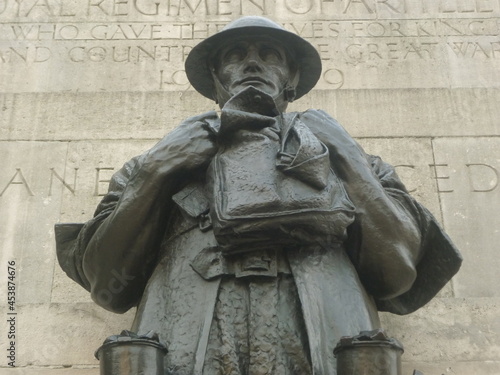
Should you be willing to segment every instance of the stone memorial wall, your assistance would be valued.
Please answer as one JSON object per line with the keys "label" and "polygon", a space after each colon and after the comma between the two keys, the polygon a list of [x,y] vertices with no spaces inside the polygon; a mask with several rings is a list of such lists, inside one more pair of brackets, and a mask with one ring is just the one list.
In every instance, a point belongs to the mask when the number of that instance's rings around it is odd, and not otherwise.
{"label": "stone memorial wall", "polygon": [[[404,375],[416,368],[427,374],[500,375],[500,259],[498,252],[500,237],[500,0],[0,0],[0,268],[0,374],[97,375],[99,368],[92,354],[107,336],[129,328],[134,311],[118,316],[93,305],[87,292],[69,279],[56,263],[53,224],[59,222],[83,222],[90,218],[112,174],[129,158],[143,152],[186,117],[217,107],[190,88],[184,72],[184,60],[193,46],[241,15],[265,15],[312,42],[323,59],[323,73],[316,88],[289,109],[322,108],[338,119],[369,153],[379,155],[395,166],[410,191],[434,213],[464,255],[463,269],[429,305],[409,316],[382,315],[384,327],[404,343]],[[117,275],[117,287],[127,282],[126,275]]]}

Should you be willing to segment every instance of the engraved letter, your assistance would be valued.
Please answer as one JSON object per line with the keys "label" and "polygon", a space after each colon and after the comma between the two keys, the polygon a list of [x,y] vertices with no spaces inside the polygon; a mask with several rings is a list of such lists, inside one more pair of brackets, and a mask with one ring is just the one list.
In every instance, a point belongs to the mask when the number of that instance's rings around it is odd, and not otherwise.
{"label": "engraved letter", "polygon": [[35,53],[34,60],[32,60],[36,63],[44,62],[50,59],[51,55],[52,54],[50,49],[46,47],[35,47]]}
{"label": "engraved letter", "polygon": [[[96,25],[91,28],[90,33],[93,39],[106,39],[107,37],[107,30],[108,26],[106,25]],[[102,33],[97,29],[101,29],[102,27],[104,30]]]}
{"label": "engraved letter", "polygon": [[372,22],[368,24],[367,29],[368,34],[373,37],[380,37],[385,36],[386,31],[385,27],[382,23],[378,22]]}
{"label": "engraved letter", "polygon": [[370,14],[374,13],[373,9],[370,8],[366,2],[366,0],[348,0],[348,2],[343,12],[344,14],[347,13],[347,12],[352,4],[363,4],[366,9]]}
{"label": "engraved letter", "polygon": [[164,72],[164,70],[160,70],[160,89],[164,89],[164,85],[176,85],[181,86],[188,85],[189,83],[185,74],[185,70],[178,70],[170,74],[168,72]]}
{"label": "engraved letter", "polygon": [[[24,185],[27,191],[30,196],[34,196],[34,194],[30,188],[20,168],[16,168],[16,171],[14,175],[4,188],[0,193],[0,197],[3,195],[10,185],[18,184],[19,185]],[[15,180],[18,175],[19,177],[20,181],[15,181]]]}
{"label": "engraved letter", "polygon": [[346,49],[346,54],[351,58],[357,60],[361,60],[363,57],[362,47],[361,44],[350,44],[352,45],[348,45]]}
{"label": "engraved letter", "polygon": [[68,53],[70,60],[74,62],[82,62],[84,61],[83,57],[85,48],[83,47],[74,47],[70,49]]}
{"label": "engraved letter", "polygon": [[323,75],[323,79],[329,84],[334,85],[334,88],[337,89],[342,87],[344,83],[344,75],[342,71],[338,69],[329,69],[325,71]]}
{"label": "engraved letter", "polygon": [[492,12],[494,11],[492,2],[491,0],[476,0],[476,10],[481,13],[487,13]]}
{"label": "engraved letter", "polygon": [[[489,192],[494,190],[498,186],[499,178],[499,174],[496,168],[492,166],[487,164],[477,163],[472,163],[470,164],[466,164],[469,170],[469,179],[472,191],[475,192]],[[489,174],[492,177],[487,186],[478,187],[479,183],[478,182],[479,178],[477,177],[480,173],[483,177],[483,181],[486,177],[485,174]],[[477,176],[476,177],[475,179],[473,175]]]}
{"label": "engraved letter", "polygon": [[55,168],[50,168],[51,172],[48,196],[52,196],[53,177],[55,176],[63,185],[65,187],[73,194],[71,195],[75,195],[77,176],[77,174],[78,168],[74,168],[74,176],[73,187],[70,186],[54,169]]}
{"label": "engraved letter", "polygon": [[65,17],[71,17],[76,16],[76,13],[66,13],[65,10],[65,1],[67,0],[61,0],[59,15]]}
{"label": "engraved letter", "polygon": [[89,58],[89,60],[96,62],[101,62],[105,60],[106,58],[106,54],[107,52],[105,48],[101,47],[93,47],[88,50],[87,54]]}
{"label": "engraved letter", "polygon": [[[48,0],[37,0],[34,4],[28,11],[25,15],[27,17],[28,17],[32,10],[36,7],[42,7],[42,9],[45,9],[46,13],[47,14],[53,16],[52,11],[47,1]],[[41,2],[43,2],[43,4],[38,4]]]}
{"label": "engraved letter", "polygon": [[[266,14],[266,10],[265,1],[267,0],[261,0],[261,4],[257,3],[257,0],[246,0],[247,1],[253,5],[261,11],[262,11],[262,14]],[[241,0],[240,1],[240,15],[241,15],[248,12],[246,11],[243,10],[245,0]],[[252,12],[255,12],[255,10],[252,10]]]}
{"label": "engraved letter", "polygon": [[65,40],[74,39],[78,36],[79,32],[79,28],[74,25],[66,25],[62,27],[61,27],[59,31],[59,34],[61,38]]}
{"label": "engraved letter", "polygon": [[202,14],[209,14],[207,0],[198,0],[198,1],[195,5],[191,5],[190,1],[188,0],[179,0],[178,10],[179,8],[178,15],[179,15],[181,7],[181,3],[183,2],[191,12],[193,15],[197,11],[201,4],[203,3],[205,8],[205,12]]}
{"label": "engraved letter", "polygon": [[138,0],[134,0],[133,3],[134,6],[136,10],[140,13],[144,15],[158,15],[159,13],[159,7],[160,3],[158,2],[154,2],[155,8],[151,12],[147,12],[144,8],[140,7],[138,3]]}
{"label": "engraved letter", "polygon": [[305,14],[312,10],[313,5],[313,1],[311,0],[299,1],[289,0],[285,0],[285,7],[291,12],[297,14]]}
{"label": "engraved letter", "polygon": [[492,57],[495,58],[497,58],[497,52],[500,56],[500,42],[491,42]]}
{"label": "engraved letter", "polygon": [[475,47],[474,51],[472,55],[473,59],[475,57],[477,52],[479,51],[481,55],[482,56],[483,56],[486,58],[490,58],[490,57],[486,51],[479,43],[480,42],[474,42]]}
{"label": "engraved letter", "polygon": [[455,54],[458,57],[465,57],[468,49],[469,43],[470,42],[453,42],[451,43],[447,43],[447,44]]}
{"label": "engraved letter", "polygon": [[441,190],[439,184],[439,183],[437,180],[445,180],[449,179],[449,176],[438,176],[437,169],[437,167],[448,167],[448,164],[430,164],[428,165],[432,168],[434,168],[434,178],[435,178],[437,182],[437,192],[440,193],[449,193],[455,191],[453,190]]}
{"label": "engraved letter", "polygon": [[389,59],[397,59],[399,58],[398,55],[399,52],[397,46],[399,45],[396,43],[387,43],[388,51],[388,55]]}
{"label": "engraved letter", "polygon": [[[398,14],[405,13],[406,11],[405,6],[407,5],[406,4],[404,0],[401,1],[402,7],[399,3],[395,6],[394,4],[391,4],[389,0],[377,0],[378,5],[379,4],[382,4],[395,13],[400,13]],[[394,3],[395,2],[397,3],[398,1],[391,2]],[[398,9],[398,6],[399,4],[399,8],[401,8],[402,9]]]}
{"label": "engraved letter", "polygon": [[27,39],[29,34],[33,31],[35,27],[34,25],[26,26],[19,25],[13,26],[15,25],[11,26],[11,27],[16,39],[21,40],[25,40]]}
{"label": "engraved letter", "polygon": [[407,51],[404,57],[404,59],[407,59],[411,52],[412,53],[416,53],[419,58],[423,58],[422,54],[421,53],[420,48],[413,43],[409,43],[409,47],[407,47]]}
{"label": "engraved letter", "polygon": [[[128,15],[128,9],[126,9],[125,7],[128,5],[128,0],[114,0],[114,4],[113,15],[120,16],[124,16]],[[125,9],[122,10],[122,12],[120,12],[120,7]]]}
{"label": "engraved letter", "polygon": [[369,52],[369,59],[372,59],[372,55],[379,58],[380,59],[382,59],[382,57],[379,52],[378,53],[379,48],[378,44],[374,43],[369,43],[367,45]]}
{"label": "engraved letter", "polygon": [[101,183],[108,183],[112,180],[108,179],[101,180],[100,172],[103,170],[112,171],[115,169],[111,167],[99,167],[97,168],[96,169],[96,179],[95,190],[94,195],[99,196],[104,196],[105,194],[106,193],[101,193],[100,186]]}
{"label": "engraved letter", "polygon": [[90,15],[90,12],[92,8],[90,7],[96,7],[104,13],[104,14],[109,15],[109,13],[100,5],[106,0],[101,0],[95,3],[93,3],[93,0],[89,0],[87,13]]}
{"label": "engraved letter", "polygon": [[12,47],[9,48],[12,54],[16,55],[20,58],[25,62],[27,62],[29,47],[25,47],[25,49],[24,53],[19,51]]}
{"label": "engraved letter", "polygon": [[230,6],[231,2],[230,0],[216,0],[216,10],[215,14],[218,15],[230,15],[231,13],[231,11],[223,11],[222,9],[224,5],[228,7]]}

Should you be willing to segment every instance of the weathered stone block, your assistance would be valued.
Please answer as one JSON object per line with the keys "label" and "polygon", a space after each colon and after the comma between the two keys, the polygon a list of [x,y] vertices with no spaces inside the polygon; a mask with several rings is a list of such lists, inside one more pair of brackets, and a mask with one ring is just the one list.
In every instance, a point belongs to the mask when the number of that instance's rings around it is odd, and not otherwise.
{"label": "weathered stone block", "polygon": [[[16,298],[18,303],[46,303],[50,298],[55,254],[52,223],[56,221],[59,215],[61,200],[59,188],[59,178],[63,173],[67,148],[67,144],[56,142],[19,142],[0,142],[0,153],[2,157],[0,168],[0,223],[0,250],[2,267],[7,267],[7,261],[16,261]],[[0,297],[6,302],[7,277],[0,279]]]}
{"label": "weathered stone block", "polygon": [[442,362],[433,362],[429,363],[423,362],[418,362],[414,363],[410,362],[403,362],[403,375],[412,375],[414,368],[420,371],[425,375],[446,375],[450,374],[471,375],[499,375],[500,361],[487,361],[483,362],[471,361],[444,361]]}
{"label": "weathered stone block", "polygon": [[0,118],[0,139],[16,140],[21,139],[65,140],[146,139],[160,139],[169,131],[187,117],[215,108],[215,104],[203,98],[194,91],[182,94],[171,92],[152,92],[148,93],[134,92],[102,93],[64,93],[36,94],[21,93],[0,95],[3,102],[5,116]]}
{"label": "weathered stone block", "polygon": [[[124,329],[129,329],[134,315],[134,310],[122,315],[108,312],[92,303],[76,303],[74,304],[26,304],[18,305],[16,344],[16,365],[20,367],[27,366],[49,366],[98,365],[98,361],[94,357],[94,351],[101,346],[105,338],[111,335],[120,333]],[[1,353],[6,353],[6,343],[3,339],[0,345]],[[5,316],[6,311],[2,308],[1,313]]]}
{"label": "weathered stone block", "polygon": [[496,88],[458,88],[453,90],[445,89],[404,89],[382,90],[378,89],[362,90],[315,90],[291,105],[289,109],[300,110],[305,110],[309,108],[319,108],[324,110],[334,117],[355,137],[407,137],[474,136],[499,135],[497,119],[500,115],[500,109],[496,104],[500,99],[500,91]]}
{"label": "weathered stone block", "polygon": [[[217,105],[194,92],[189,91],[181,95],[174,92],[63,93],[39,94],[28,93],[0,94],[0,102],[4,110],[4,116],[0,117],[0,140],[80,140],[84,129],[85,139],[160,139],[186,118],[209,110],[218,109]],[[288,110],[305,110],[309,108],[321,108],[334,117],[355,137],[396,137],[485,136],[499,134],[497,119],[500,115],[500,109],[496,104],[500,99],[500,90],[492,88],[452,89],[351,90],[314,90],[303,98],[291,104]]]}
{"label": "weathered stone block", "polygon": [[440,165],[436,171],[436,176],[440,179],[438,183],[445,227],[463,253],[464,259],[463,267],[454,280],[456,295],[462,297],[500,297],[500,291],[498,287],[498,269],[500,269],[500,261],[497,250],[500,242],[500,218],[498,211],[500,200],[499,172],[500,168],[500,138],[478,137],[476,138],[450,138],[434,139],[433,146],[436,160],[436,164]]}
{"label": "weathered stone block", "polygon": [[11,368],[6,369],[4,368],[0,368],[0,375],[66,375],[100,375],[99,368],[95,367],[84,368],[79,368],[78,366],[66,367],[49,367],[51,366],[43,367],[33,367],[29,367]]}
{"label": "weathered stone block", "polygon": [[405,348],[403,359],[407,362],[423,362],[427,363],[452,362],[484,362],[497,361],[500,356],[500,339],[498,335],[500,328],[500,322],[498,318],[500,314],[500,300],[496,298],[435,298],[428,305],[414,313],[406,316],[398,316],[386,313],[382,315],[382,324],[389,334],[402,342]]}

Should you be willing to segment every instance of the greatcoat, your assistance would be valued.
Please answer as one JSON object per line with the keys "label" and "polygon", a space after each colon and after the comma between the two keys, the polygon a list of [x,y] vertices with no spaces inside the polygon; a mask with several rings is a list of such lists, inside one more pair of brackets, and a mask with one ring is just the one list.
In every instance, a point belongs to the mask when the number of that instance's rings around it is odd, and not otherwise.
{"label": "greatcoat", "polygon": [[[336,374],[333,350],[340,337],[379,327],[377,310],[401,314],[410,313],[427,303],[458,270],[461,260],[458,252],[430,212],[411,197],[397,176],[393,167],[374,156],[366,155],[372,171],[384,192],[418,225],[421,243],[417,254],[412,254],[417,275],[412,285],[401,285],[401,292],[395,297],[378,299],[369,294],[372,286],[366,284],[364,277],[366,264],[360,261],[359,227],[356,212],[358,208],[353,206],[344,188],[350,182],[342,176],[336,176],[339,198],[345,212],[351,219],[347,221],[342,235],[335,234],[336,241],[330,241],[325,245],[297,246],[283,252],[281,260],[292,275],[300,301],[313,373],[317,375]],[[151,214],[161,222],[161,231],[152,234],[151,247],[141,263],[130,269],[117,269],[125,288],[129,288],[129,300],[121,306],[104,306],[116,312],[123,312],[136,304],[137,310],[132,329],[141,333],[154,329],[167,345],[169,351],[165,360],[167,374],[203,374],[203,367],[221,281],[234,273],[219,265],[225,261],[219,252],[205,249],[216,249],[218,245],[213,229],[205,225],[206,215],[205,203],[193,200],[184,207],[177,194],[176,199],[158,203]],[[87,290],[91,289],[82,265],[88,243],[99,227],[120,203],[121,196],[130,179],[142,165],[146,153],[129,161],[112,178],[108,192],[99,205],[93,218],[84,224],[56,224],[57,253],[60,265],[67,274]],[[330,149],[330,143],[321,136],[336,121],[322,111],[311,110],[294,114]],[[190,186],[206,186],[205,176],[185,176],[180,180],[167,181],[166,189],[174,195],[180,192],[181,198],[189,195]],[[384,276],[398,281],[401,277],[400,263],[408,261],[409,254],[400,253],[400,259],[392,259]],[[216,129],[220,129],[220,120],[215,112],[210,112],[185,121],[201,121]],[[98,290],[92,293],[97,303],[101,303]],[[145,280],[137,286],[135,279]],[[205,251],[201,261],[199,255]]]}

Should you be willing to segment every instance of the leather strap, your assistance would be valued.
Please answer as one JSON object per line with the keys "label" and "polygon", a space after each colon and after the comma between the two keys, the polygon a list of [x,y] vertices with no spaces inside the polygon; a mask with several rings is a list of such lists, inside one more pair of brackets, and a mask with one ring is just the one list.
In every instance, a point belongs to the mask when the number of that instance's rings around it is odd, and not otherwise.
{"label": "leather strap", "polygon": [[212,280],[223,275],[233,275],[238,278],[254,276],[275,277],[280,273],[287,274],[291,274],[291,271],[283,251],[275,249],[257,250],[230,255],[223,254],[219,247],[207,247],[200,252],[193,260],[190,265],[200,276],[206,280]]}

